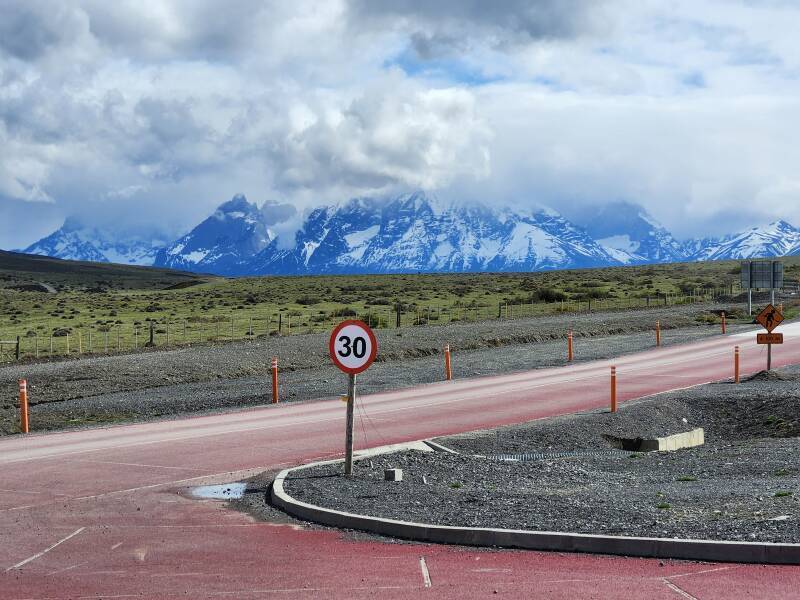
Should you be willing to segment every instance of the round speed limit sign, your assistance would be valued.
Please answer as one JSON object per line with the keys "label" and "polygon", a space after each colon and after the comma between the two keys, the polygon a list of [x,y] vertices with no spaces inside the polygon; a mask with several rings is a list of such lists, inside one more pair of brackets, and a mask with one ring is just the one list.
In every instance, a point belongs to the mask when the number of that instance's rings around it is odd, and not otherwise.
{"label": "round speed limit sign", "polygon": [[353,375],[363,372],[372,364],[376,357],[378,349],[377,341],[373,332],[365,323],[355,320],[348,320],[338,325],[332,332],[329,344],[330,355],[335,365],[344,372]]}

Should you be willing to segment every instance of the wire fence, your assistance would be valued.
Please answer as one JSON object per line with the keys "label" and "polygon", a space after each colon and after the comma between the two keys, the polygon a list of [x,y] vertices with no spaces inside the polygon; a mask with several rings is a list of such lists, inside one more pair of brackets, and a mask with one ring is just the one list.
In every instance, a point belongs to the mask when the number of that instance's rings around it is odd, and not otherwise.
{"label": "wire fence", "polygon": [[359,319],[376,329],[420,327],[453,323],[516,319],[546,315],[654,308],[708,302],[724,296],[730,298],[730,287],[686,295],[670,294],[620,298],[604,298],[547,302],[485,304],[478,303],[445,305],[411,306],[375,306],[359,311],[344,307],[330,311],[298,310],[283,310],[266,313],[257,309],[243,309],[234,314],[218,314],[189,317],[185,319],[165,318],[110,325],[92,325],[59,328],[48,334],[42,334],[23,327],[0,327],[0,362],[133,352],[159,348],[249,340],[267,337],[318,333],[330,331],[334,325],[344,319]]}

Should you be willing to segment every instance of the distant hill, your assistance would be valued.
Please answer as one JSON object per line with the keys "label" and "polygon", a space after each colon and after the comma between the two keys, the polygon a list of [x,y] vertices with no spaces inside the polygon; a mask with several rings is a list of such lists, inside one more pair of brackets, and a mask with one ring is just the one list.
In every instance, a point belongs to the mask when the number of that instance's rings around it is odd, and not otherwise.
{"label": "distant hill", "polygon": [[19,286],[37,286],[44,290],[49,286],[57,290],[70,289],[139,289],[150,290],[165,289],[175,286],[192,285],[206,281],[212,277],[167,269],[82,261],[72,261],[0,250],[0,288],[19,288]]}

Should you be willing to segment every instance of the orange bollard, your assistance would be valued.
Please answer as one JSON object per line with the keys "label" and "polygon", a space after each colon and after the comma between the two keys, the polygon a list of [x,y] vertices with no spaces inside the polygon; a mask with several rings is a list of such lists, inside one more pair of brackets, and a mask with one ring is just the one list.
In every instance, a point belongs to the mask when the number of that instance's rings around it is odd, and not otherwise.
{"label": "orange bollard", "polygon": [[567,358],[569,362],[572,362],[574,357],[573,346],[573,331],[569,329],[568,336],[568,356]]}
{"label": "orange bollard", "polygon": [[448,381],[452,380],[451,355],[450,347],[449,344],[444,347],[445,367],[445,376]]}
{"label": "orange bollard", "polygon": [[659,347],[661,346],[661,334],[660,321],[656,321],[656,346]]}
{"label": "orange bollard", "polygon": [[27,390],[27,382],[24,378],[19,381],[19,391],[20,413],[20,424],[22,433],[28,433],[29,431],[28,397]]}
{"label": "orange bollard", "polygon": [[616,367],[612,365],[611,370],[611,385],[610,404],[611,412],[613,413],[617,412],[617,394]]}
{"label": "orange bollard", "polygon": [[740,384],[740,347],[736,345],[735,349],[734,364],[734,379],[736,384]]}
{"label": "orange bollard", "polygon": [[725,335],[726,333],[726,315],[724,311],[721,314],[721,326],[722,334]]}
{"label": "orange bollard", "polygon": [[278,370],[278,360],[275,356],[272,360],[271,368],[272,372],[272,403],[277,404],[279,400]]}

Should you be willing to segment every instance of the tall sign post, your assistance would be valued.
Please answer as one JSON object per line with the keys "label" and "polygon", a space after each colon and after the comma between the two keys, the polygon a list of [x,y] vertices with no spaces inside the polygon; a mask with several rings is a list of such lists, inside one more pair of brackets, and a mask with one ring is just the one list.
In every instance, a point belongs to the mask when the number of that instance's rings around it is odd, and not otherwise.
{"label": "tall sign post", "polygon": [[771,304],[775,306],[775,290],[783,288],[784,282],[784,266],[782,262],[774,260],[742,261],[741,266],[741,285],[742,289],[747,289],[748,293],[748,314],[752,316],[752,289],[769,289],[771,292]]}
{"label": "tall sign post", "polygon": [[767,334],[757,334],[757,344],[767,344],[767,371],[771,371],[772,355],[772,344],[783,344],[783,333],[773,333],[773,330],[780,325],[784,318],[781,312],[777,310],[774,306],[770,304],[756,317],[756,321],[760,324],[767,330]]}
{"label": "tall sign post", "polygon": [[377,339],[372,331],[365,323],[355,320],[349,320],[341,323],[333,330],[329,343],[329,350],[332,361],[341,370],[348,375],[348,385],[345,448],[345,475],[352,475],[353,453],[353,435],[354,407],[356,395],[356,376],[367,369],[374,361],[377,355],[378,347]]}

